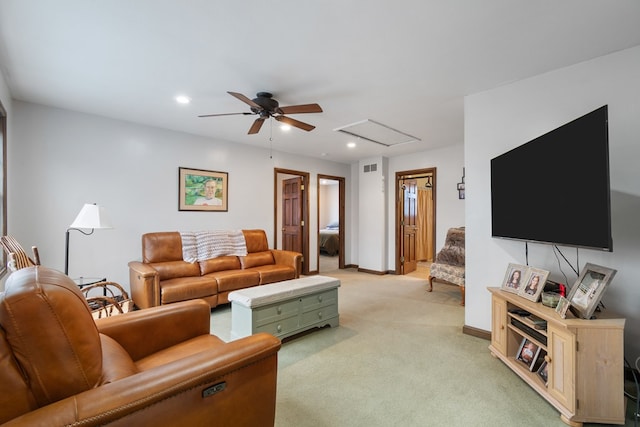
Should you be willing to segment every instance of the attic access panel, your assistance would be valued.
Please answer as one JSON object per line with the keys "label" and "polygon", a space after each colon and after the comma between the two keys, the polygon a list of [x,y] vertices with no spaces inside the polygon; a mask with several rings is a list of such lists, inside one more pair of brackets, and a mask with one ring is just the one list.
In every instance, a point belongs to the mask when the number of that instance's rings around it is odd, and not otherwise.
{"label": "attic access panel", "polygon": [[373,142],[387,147],[421,140],[416,137],[400,131],[370,119],[366,119],[361,121],[333,129],[336,131],[344,133]]}

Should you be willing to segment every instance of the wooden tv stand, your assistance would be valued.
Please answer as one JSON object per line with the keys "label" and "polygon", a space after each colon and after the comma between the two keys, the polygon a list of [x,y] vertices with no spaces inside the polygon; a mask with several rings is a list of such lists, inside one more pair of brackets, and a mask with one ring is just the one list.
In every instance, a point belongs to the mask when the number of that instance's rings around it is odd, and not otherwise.
{"label": "wooden tv stand", "polygon": [[[597,319],[589,320],[574,318],[569,311],[565,320],[553,309],[498,288],[488,288],[492,295],[492,336],[489,348],[493,356],[499,358],[522,379],[559,411],[562,421],[571,426],[582,426],[583,422],[614,424],[625,424],[623,339],[625,319],[608,319],[603,315]],[[524,337],[531,340],[547,353],[545,357],[548,369],[547,384],[538,373],[530,371],[524,363],[515,358]],[[532,321],[511,311],[519,309],[524,310],[547,322],[546,329],[536,329]]]}

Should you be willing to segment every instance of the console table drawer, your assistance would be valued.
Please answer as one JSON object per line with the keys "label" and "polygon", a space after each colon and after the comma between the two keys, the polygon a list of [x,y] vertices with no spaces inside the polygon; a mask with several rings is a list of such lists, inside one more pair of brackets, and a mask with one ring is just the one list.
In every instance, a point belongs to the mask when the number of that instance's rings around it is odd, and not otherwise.
{"label": "console table drawer", "polygon": [[337,304],[338,294],[337,289],[331,289],[320,293],[313,294],[301,297],[302,309],[304,311],[316,309],[325,306],[333,304]]}
{"label": "console table drawer", "polygon": [[320,308],[305,312],[302,314],[300,324],[301,322],[301,326],[316,324],[320,324],[324,320],[330,319],[338,316],[338,308],[337,303],[333,303],[335,304],[325,306]]}
{"label": "console table drawer", "polygon": [[262,332],[266,332],[278,337],[283,335],[298,328],[298,320],[297,316],[285,318],[272,323],[261,325],[256,326],[253,333]]}
{"label": "console table drawer", "polygon": [[259,326],[270,323],[293,316],[297,315],[298,311],[298,299],[285,301],[267,306],[254,309],[253,315],[256,326]]}

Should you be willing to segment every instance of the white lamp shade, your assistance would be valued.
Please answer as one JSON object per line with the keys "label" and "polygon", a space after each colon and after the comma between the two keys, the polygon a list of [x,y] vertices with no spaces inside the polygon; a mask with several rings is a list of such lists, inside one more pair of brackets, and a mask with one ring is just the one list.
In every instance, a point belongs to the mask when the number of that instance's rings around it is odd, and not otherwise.
{"label": "white lamp shade", "polygon": [[95,204],[85,204],[73,222],[70,226],[70,228],[83,229],[105,229],[114,228],[103,207]]}

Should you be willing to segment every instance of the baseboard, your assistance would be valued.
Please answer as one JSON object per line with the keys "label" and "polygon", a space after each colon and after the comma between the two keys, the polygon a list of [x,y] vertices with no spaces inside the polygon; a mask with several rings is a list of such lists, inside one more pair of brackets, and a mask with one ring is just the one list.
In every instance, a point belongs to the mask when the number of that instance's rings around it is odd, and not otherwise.
{"label": "baseboard", "polygon": [[491,339],[491,332],[477,328],[472,327],[467,325],[464,325],[462,330],[463,334],[465,334],[484,339],[490,341]]}
{"label": "baseboard", "polygon": [[358,268],[358,272],[362,272],[371,274],[380,275],[385,275],[388,273],[385,271],[379,271],[366,269]]}

